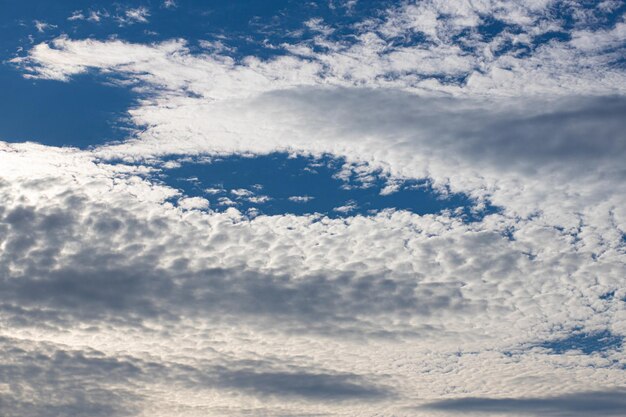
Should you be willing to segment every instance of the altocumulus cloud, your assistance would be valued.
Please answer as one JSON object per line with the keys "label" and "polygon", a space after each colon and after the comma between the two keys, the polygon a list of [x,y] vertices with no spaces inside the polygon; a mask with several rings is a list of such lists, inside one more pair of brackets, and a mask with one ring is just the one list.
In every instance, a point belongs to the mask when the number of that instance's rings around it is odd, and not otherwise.
{"label": "altocumulus cloud", "polygon": [[[70,82],[79,74],[92,73],[141,97],[127,113],[135,129],[124,142],[100,144],[89,149],[0,142],[0,354],[0,411],[6,416],[389,415],[453,415],[469,411],[480,415],[617,416],[624,411],[626,308],[626,219],[624,70],[618,61],[624,45],[623,9],[613,1],[588,7],[561,1],[454,3],[433,1],[399,3],[350,25],[308,19],[279,44],[262,43],[276,55],[241,55],[224,34],[219,44],[180,39],[152,42],[60,36],[32,45],[11,63],[31,78]],[[496,205],[499,209],[469,224],[452,211],[424,215],[398,210],[331,218],[320,215],[247,215],[234,208],[214,207],[160,181],[167,163],[229,155],[252,157],[276,152],[315,158],[331,155],[346,161],[341,175],[364,177],[380,171],[395,185],[406,179],[427,179],[440,194],[465,192],[476,206]],[[120,10],[119,31],[148,27],[162,14],[185,10],[183,2],[174,7],[142,7]],[[87,9],[71,14],[73,24],[95,24]],[[333,2],[333,9],[353,13],[359,2]],[[250,198],[254,183],[230,196]],[[593,339],[593,349],[571,341]]]}

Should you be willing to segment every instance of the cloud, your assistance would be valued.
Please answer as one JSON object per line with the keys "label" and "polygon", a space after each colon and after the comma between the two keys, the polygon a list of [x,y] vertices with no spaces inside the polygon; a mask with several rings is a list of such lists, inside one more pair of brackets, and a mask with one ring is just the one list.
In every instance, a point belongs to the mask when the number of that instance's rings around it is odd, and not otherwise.
{"label": "cloud", "polygon": [[57,27],[56,25],[52,25],[42,21],[36,20],[34,22],[36,28],[38,32],[42,33],[51,28],[55,28]]}
{"label": "cloud", "polygon": [[312,400],[321,400],[336,401],[347,400],[374,401],[388,396],[388,392],[373,385],[367,383],[352,375],[340,375],[304,373],[266,372],[236,371],[229,371],[220,376],[218,383],[225,387],[241,389],[263,395],[273,395],[302,397]]}
{"label": "cloud", "polygon": [[73,12],[72,13],[67,19],[69,21],[74,21],[83,20],[85,19],[85,15],[82,12],[82,10],[77,10]]}
{"label": "cloud", "polygon": [[110,17],[110,15],[107,11],[95,10],[91,10],[87,19],[88,21],[92,22],[99,23],[103,17],[106,18]]}
{"label": "cloud", "polygon": [[348,204],[334,208],[333,210],[337,212],[344,213],[348,213],[355,210],[357,207],[357,205],[353,202],[348,202]]}
{"label": "cloud", "polygon": [[[306,273],[300,280],[281,272],[268,273],[241,267],[216,268],[191,268],[187,258],[166,259],[182,255],[187,243],[160,248],[149,241],[171,240],[178,233],[164,220],[148,222],[121,208],[111,211],[78,203],[69,209],[36,210],[32,207],[18,206],[5,212],[2,220],[10,232],[3,240],[5,251],[3,255],[3,305],[8,312],[16,305],[23,309],[35,309],[32,315],[21,309],[21,320],[36,319],[37,309],[46,308],[78,321],[109,320],[128,320],[128,324],[158,317],[173,319],[202,311],[211,315],[218,314],[224,319],[231,317],[275,320],[280,317],[284,325],[326,332],[341,324],[358,323],[360,315],[365,317],[398,313],[413,315],[430,315],[441,309],[463,309],[463,301],[457,283],[415,283],[407,276],[386,272],[381,275],[357,273],[351,270],[340,273],[330,270]],[[209,242],[224,242],[226,254],[239,249],[227,242],[238,233],[234,230],[218,236],[212,236]],[[81,201],[81,197],[68,195],[66,201]],[[125,239],[130,246],[126,249],[117,246]],[[82,243],[73,250],[69,242]],[[102,243],[87,243],[93,238]],[[199,255],[193,262],[201,261],[203,255]],[[218,253],[214,243],[213,255]],[[286,256],[279,251],[278,258]]]}
{"label": "cloud", "polygon": [[[589,65],[572,61],[576,73],[564,91],[560,85],[570,74],[566,68],[551,68],[559,81],[530,73],[521,74],[493,66],[470,75],[466,84],[456,89],[435,88],[459,98],[442,98],[399,78],[383,83],[374,63],[366,68],[375,71],[357,83],[337,74],[334,58],[327,56],[310,60],[289,56],[263,61],[251,57],[238,63],[226,56],[192,55],[181,40],[152,45],[140,45],[114,41],[76,41],[60,37],[51,44],[38,44],[21,63],[32,70],[37,77],[64,79],[93,68],[109,71],[146,83],[157,94],[129,112],[135,125],[145,127],[137,137],[120,145],[100,147],[99,154],[107,158],[144,158],[176,153],[266,153],[281,151],[320,154],[324,152],[346,157],[351,162],[368,163],[401,178],[432,178],[436,184],[480,198],[488,197],[521,218],[540,212],[561,226],[573,227],[579,220],[577,213],[588,211],[600,197],[603,213],[588,213],[596,228],[606,221],[609,208],[614,206],[619,230],[624,229],[618,191],[622,183],[619,165],[625,149],[621,140],[623,101],[619,96],[596,96],[613,90],[623,72],[611,70],[608,64]],[[511,64],[529,65],[535,69],[568,61],[570,45],[545,45],[528,58],[512,58]],[[583,68],[606,68],[604,75],[590,74],[589,85],[579,71]],[[540,63],[543,54],[565,57],[557,63]],[[605,76],[613,79],[609,90],[596,83]],[[516,90],[518,82],[526,88],[537,88],[536,92]],[[566,95],[558,99],[545,100],[546,94]],[[379,56],[368,49],[357,56]],[[514,100],[503,98],[501,92],[519,97]],[[193,96],[180,95],[182,90],[193,92]],[[595,97],[577,96],[591,91]],[[379,57],[384,67],[391,61]],[[521,186],[529,180],[533,187]],[[565,200],[568,210],[561,210]],[[601,170],[585,168],[601,166]]]}
{"label": "cloud", "polygon": [[567,227],[577,227],[580,213],[586,213],[585,223],[593,223],[595,227],[607,227],[606,210],[613,206],[618,229],[625,229],[619,190],[623,185],[621,164],[625,151],[621,138],[624,103],[621,97],[567,98],[548,101],[529,99],[497,102],[464,99],[421,97],[405,92],[374,89],[299,88],[265,93],[251,99],[212,103],[196,98],[177,99],[176,104],[166,105],[158,102],[131,111],[136,123],[147,127],[140,137],[124,144],[100,147],[97,154],[111,158],[132,155],[137,158],[170,153],[251,153],[265,154],[277,151],[297,151],[307,154],[328,153],[345,157],[352,163],[369,163],[366,169],[380,169],[398,178],[430,178],[439,189],[449,187],[452,192],[464,192],[478,199],[489,197],[493,203],[522,218],[540,212],[548,222]]}
{"label": "cloud", "polygon": [[189,197],[183,198],[178,200],[178,206],[185,209],[189,210],[196,209],[207,209],[209,206],[209,201],[203,198],[199,197]]}
{"label": "cloud", "polygon": [[305,203],[313,199],[314,199],[314,197],[308,196],[304,195],[306,196],[292,196],[288,197],[288,200],[299,203]]}
{"label": "cloud", "polygon": [[168,8],[176,8],[177,6],[177,4],[175,0],[164,0],[163,3],[163,7]]}
{"label": "cloud", "polygon": [[[383,19],[366,21],[353,28],[346,40],[332,39],[334,29],[315,18],[303,23],[319,33],[313,40],[271,46],[287,52],[275,58],[263,60],[250,56],[235,60],[225,48],[209,54],[191,54],[181,40],[147,46],[115,41],[74,40],[59,38],[49,44],[38,44],[22,62],[38,77],[61,79],[91,68],[110,70],[116,64],[103,57],[114,57],[125,60],[123,67],[117,66],[117,70],[166,88],[186,86],[190,92],[214,98],[248,95],[270,89],[311,85],[359,86],[397,88],[422,93],[442,93],[458,96],[478,95],[499,96],[537,96],[573,94],[612,94],[622,90],[624,74],[616,64],[623,46],[620,42],[624,24],[620,21],[614,27],[581,25],[574,30],[563,26],[563,21],[554,17],[548,0],[520,6],[510,2],[484,2],[479,5],[460,3],[454,7],[439,1],[427,1],[389,9]],[[122,19],[140,21],[148,15],[147,9],[127,9]],[[501,31],[492,36],[480,32],[482,25],[488,25],[490,19],[502,25]],[[567,33],[569,38],[559,41],[537,41],[548,33]],[[162,63],[157,70],[142,58],[147,53]],[[574,19],[582,12],[573,6],[564,9]],[[412,39],[423,35],[425,40],[407,44],[398,39]],[[96,49],[109,54],[92,54]],[[221,82],[207,82],[207,77]],[[243,83],[246,88],[232,88]]]}
{"label": "cloud", "polygon": [[[422,325],[445,326],[468,314],[489,315],[508,304],[513,316],[537,294],[571,279],[551,264],[555,262],[581,279],[601,267],[606,285],[618,285],[620,275],[619,255],[607,253],[604,261],[595,266],[582,263],[591,248],[571,246],[568,231],[547,226],[541,217],[522,222],[497,215],[482,224],[469,225],[445,216],[417,216],[406,212],[382,213],[376,216],[320,221],[316,216],[261,216],[250,222],[234,210],[223,213],[184,211],[164,202],[177,192],[153,185],[136,175],[125,174],[129,167],[93,163],[90,152],[63,150],[51,157],[52,148],[12,145],[12,149],[21,151],[5,154],[5,166],[12,167],[13,185],[3,187],[3,282],[6,308],[46,308],[82,321],[116,318],[132,323],[157,317],[176,319],[196,311],[261,321],[279,318],[286,328],[309,328],[326,334],[347,325],[369,333],[422,332]],[[599,299],[599,293],[586,288],[570,318],[560,316],[554,324],[593,314],[586,310],[589,297]],[[415,325],[381,326],[375,323],[381,317],[413,317]],[[531,301],[540,310],[553,308],[550,298]],[[566,286],[556,292],[561,299],[574,296],[573,290]],[[514,242],[507,239],[502,233],[510,226],[517,228]],[[520,298],[487,300],[483,294],[513,296]],[[529,293],[513,291],[523,280]],[[20,178],[20,168],[29,173],[28,182]],[[547,274],[555,277],[547,283],[543,278]],[[77,189],[73,182],[87,184]],[[537,247],[536,241],[549,242]]]}
{"label": "cloud", "polygon": [[254,195],[254,193],[249,190],[245,189],[234,189],[229,192],[237,197],[250,197]]}
{"label": "cloud", "polygon": [[[568,329],[584,323],[586,333],[608,328],[617,336],[624,333],[621,305],[622,256],[605,241],[599,245],[606,252],[592,263],[593,240],[581,232],[555,228],[540,216],[520,220],[496,213],[472,225],[444,215],[419,216],[405,212],[384,212],[375,216],[329,219],[316,216],[259,216],[249,220],[234,209],[221,213],[184,209],[168,202],[179,192],[150,181],[153,167],[134,164],[104,162],[92,151],[27,144],[2,144],[0,291],[0,315],[9,335],[64,344],[77,350],[86,344],[110,356],[131,355],[172,369],[144,377],[176,384],[185,396],[167,395],[151,384],[145,391],[127,388],[161,407],[186,404],[186,398],[221,398],[214,406],[256,407],[241,395],[265,398],[273,412],[290,404],[288,414],[322,409],[331,413],[359,409],[352,400],[374,395],[376,401],[365,407],[372,410],[401,409],[424,397],[443,397],[452,378],[460,389],[488,397],[502,392],[503,383],[516,396],[519,375],[536,375],[523,382],[529,395],[560,394],[561,382],[576,374],[576,383],[567,388],[582,390],[622,380],[621,351],[614,350],[603,355],[554,354],[523,348],[555,338],[555,328]],[[253,369],[235,361],[271,357],[274,364]],[[617,291],[611,300],[600,298],[610,290]],[[513,240],[503,232],[513,227]],[[161,359],[145,358],[147,351]],[[143,401],[136,407],[151,410]],[[218,362],[220,356],[236,362]],[[579,243],[569,233],[581,235]]]}
{"label": "cloud", "polygon": [[25,343],[21,340],[2,337],[0,341],[0,350],[4,359],[0,369],[0,385],[3,389],[0,393],[0,409],[5,416],[35,417],[44,415],[49,416],[109,416],[116,417],[136,415],[138,398],[127,386],[121,388],[129,379],[136,378],[142,371],[127,361],[104,357],[95,352],[62,351],[46,345]]}
{"label": "cloud", "polygon": [[[314,38],[272,47],[282,52],[273,58],[242,57],[214,42],[198,53],[192,43],[179,39],[152,44],[62,37],[34,46],[26,56],[12,60],[31,77],[67,81],[77,74],[99,71],[104,79],[132,88],[142,99],[128,112],[138,130],[131,139],[86,150],[0,142],[0,315],[7,380],[0,387],[0,405],[16,415],[125,415],[328,414],[343,415],[400,415],[411,409],[418,415],[434,412],[520,413],[557,416],[587,411],[602,399],[596,414],[615,415],[622,404],[614,387],[625,386],[623,345],[601,351],[538,349],[549,341],[575,341],[571,334],[608,335],[621,341],[626,330],[623,300],[625,208],[624,72],[619,66],[623,23],[610,17],[611,4],[593,8],[567,3],[567,19],[553,18],[554,2],[433,2],[403,3],[352,27],[345,38],[329,21],[307,20]],[[469,225],[448,213],[420,216],[399,210],[335,219],[314,215],[246,216],[237,210],[237,198],[264,200],[256,191],[211,189],[229,209],[214,213],[204,199],[186,196],[158,180],[168,155],[261,155],[279,151],[313,156],[334,155],[346,158],[343,174],[358,177],[365,187],[375,169],[388,176],[390,193],[396,180],[428,179],[440,193],[465,192],[480,204],[494,203],[503,209]],[[124,24],[147,22],[150,10],[118,8],[115,12],[85,11],[88,20],[117,19]],[[546,41],[546,33],[567,33]],[[305,203],[306,194],[289,199]]]}
{"label": "cloud", "polygon": [[[239,361],[226,359],[202,360],[191,363],[159,360],[148,355],[134,356],[122,353],[109,354],[93,349],[72,349],[62,345],[2,337],[0,341],[0,351],[5,359],[0,368],[0,410],[7,416],[130,416],[139,415],[146,406],[144,397],[166,387],[170,390],[225,394],[231,389],[249,396],[271,402],[284,400],[313,402],[330,400],[347,402],[358,401],[377,402],[392,395],[390,390],[359,375],[332,372],[326,369],[314,370],[282,364],[274,360]],[[137,383],[143,386],[142,395],[137,392]]]}
{"label": "cloud", "polygon": [[620,390],[603,391],[576,393],[553,397],[533,398],[465,398],[440,401],[429,404],[425,408],[444,411],[470,413],[528,415],[552,417],[564,417],[587,416],[591,414],[598,416],[622,416],[626,407],[625,392]]}
{"label": "cloud", "polygon": [[124,18],[120,18],[120,22],[125,23],[148,23],[147,17],[148,18],[150,14],[147,8],[142,6],[142,7],[133,8],[129,8],[125,10],[124,14]]}

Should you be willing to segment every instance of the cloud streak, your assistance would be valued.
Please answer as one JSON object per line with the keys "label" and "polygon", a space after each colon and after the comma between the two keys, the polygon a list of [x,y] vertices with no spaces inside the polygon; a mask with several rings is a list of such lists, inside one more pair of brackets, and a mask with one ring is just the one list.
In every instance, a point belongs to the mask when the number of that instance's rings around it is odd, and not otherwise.
{"label": "cloud streak", "polygon": [[626,405],[624,398],[624,392],[620,390],[604,391],[578,393],[554,397],[538,398],[504,398],[500,399],[492,398],[468,398],[445,400],[429,404],[426,408],[435,410],[490,414],[508,414],[557,417],[565,417],[586,416],[591,413],[598,416],[605,416],[610,417],[623,415]]}

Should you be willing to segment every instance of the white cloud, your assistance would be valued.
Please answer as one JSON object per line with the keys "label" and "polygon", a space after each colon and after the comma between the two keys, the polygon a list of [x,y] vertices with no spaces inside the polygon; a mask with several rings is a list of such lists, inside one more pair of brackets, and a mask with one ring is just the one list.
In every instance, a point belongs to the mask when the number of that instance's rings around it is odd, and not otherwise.
{"label": "white cloud", "polygon": [[150,15],[149,11],[146,7],[142,7],[132,8],[128,8],[124,13],[125,18],[120,18],[121,23],[147,23],[149,19],[147,19]]}
{"label": "white cloud", "polygon": [[229,192],[237,197],[249,197],[255,194],[251,191],[246,189],[240,188],[242,189],[233,189]]}
{"label": "white cloud", "polygon": [[104,11],[97,10],[95,11],[91,10],[93,11],[90,11],[89,16],[87,20],[97,23],[101,21],[102,17],[109,17],[109,16],[108,12]]}
{"label": "white cloud", "polygon": [[304,22],[304,24],[308,29],[312,31],[317,32],[325,36],[328,36],[334,32],[334,29],[327,25],[325,25],[323,19],[319,18],[312,18]]}
{"label": "white cloud", "polygon": [[218,204],[221,206],[236,206],[239,204],[227,197],[220,197],[218,200]]}
{"label": "white cloud", "polygon": [[85,19],[85,15],[82,12],[82,10],[75,10],[67,19],[67,20],[72,21],[80,20],[84,20]]}
{"label": "white cloud", "polygon": [[161,166],[166,169],[173,169],[180,168],[181,166],[180,162],[171,160],[173,161],[167,161]]}
{"label": "white cloud", "polygon": [[189,210],[200,209],[200,210],[209,208],[209,201],[203,198],[199,197],[185,197],[187,198],[182,198],[178,200],[178,206],[185,210]]}
{"label": "white cloud", "polygon": [[[112,19],[116,21],[121,25],[130,25],[138,23],[148,23],[148,19],[150,16],[150,12],[148,8],[143,6],[135,8],[129,7],[123,7],[122,5],[116,4],[113,10],[110,11],[106,9],[90,9],[84,13],[83,10],[76,10],[69,16],[67,20],[72,21],[86,20],[92,23],[99,23],[104,19]],[[175,7],[177,5],[173,2],[165,2],[164,7],[168,8]]]}
{"label": "white cloud", "polygon": [[[147,46],[119,41],[73,40],[64,37],[34,47],[26,58],[14,60],[36,77],[65,80],[95,67],[152,94],[129,112],[133,122],[144,129],[132,140],[88,150],[0,142],[0,303],[1,336],[25,349],[11,351],[10,375],[28,389],[0,391],[0,400],[43,407],[37,396],[67,407],[66,397],[90,412],[122,391],[144,415],[304,414],[367,415],[431,415],[419,406],[441,399],[459,397],[537,398],[594,390],[610,391],[626,384],[623,348],[592,355],[570,352],[560,356],[532,346],[578,329],[626,335],[625,276],[626,187],[624,179],[624,71],[610,64],[618,54],[623,23],[609,29],[576,28],[570,42],[548,42],[525,57],[495,53],[499,43],[513,38],[481,39],[474,30],[486,14],[519,25],[523,31],[514,41],[523,43],[560,22],[548,20],[550,2],[461,2],[427,1],[391,9],[379,20],[363,22],[356,43],[331,42],[323,37],[322,21],[309,22],[328,52],[318,54],[308,43],[284,46],[295,54],[267,60],[248,56],[239,63],[224,54],[191,54],[181,39]],[[151,174],[180,165],[156,162],[165,154],[255,155],[276,152],[322,156],[328,154],[347,158],[340,177],[368,185],[376,168],[390,179],[382,194],[393,192],[404,178],[429,178],[441,192],[466,192],[484,206],[487,197],[503,210],[472,224],[447,214],[421,216],[393,209],[370,216],[343,217],[242,214],[227,195],[260,203],[267,197],[246,189],[207,188],[207,194],[223,194],[213,212],[204,198],[181,196],[177,190],[149,180]],[[81,380],[91,394],[79,399],[75,386],[48,369],[65,370],[68,363],[79,364],[81,378],[104,366],[107,377]],[[418,47],[391,47],[390,38],[421,31],[432,42]],[[462,31],[473,33],[465,39],[475,52],[469,52],[451,40]],[[48,381],[24,373],[28,365],[38,368]],[[448,83],[441,76],[466,76],[467,83]],[[307,202],[311,196],[289,196],[290,201]],[[335,209],[350,214],[355,203]],[[146,166],[111,161],[146,161]],[[614,291],[613,300],[600,297]]]}
{"label": "white cloud", "polygon": [[264,195],[258,195],[260,196],[256,196],[248,197],[247,200],[248,201],[252,203],[259,204],[263,204],[271,200],[272,198],[268,196]]}
{"label": "white cloud", "polygon": [[591,31],[587,30],[581,31],[575,31],[572,35],[573,38],[571,44],[576,48],[580,50],[597,52],[603,50],[616,48],[618,53],[622,53],[624,49],[624,42],[626,38],[626,23],[622,22],[618,22],[612,30]]}
{"label": "white cloud", "polygon": [[[401,211],[333,220],[314,216],[259,216],[249,221],[234,209],[221,213],[181,210],[165,202],[177,192],[143,179],[151,168],[96,162],[94,152],[29,144],[2,144],[0,171],[2,272],[0,314],[5,323],[22,323],[3,327],[2,336],[19,339],[29,347],[39,342],[69,352],[73,364],[87,341],[94,352],[82,352],[84,365],[101,363],[87,358],[135,364],[114,368],[131,372],[127,377],[83,382],[118,392],[130,391],[143,397],[133,405],[150,414],[155,410],[164,413],[221,415],[222,406],[257,412],[319,412],[358,415],[397,413],[431,399],[455,396],[541,396],[624,385],[624,372],[611,361],[624,361],[622,352],[609,353],[608,357],[574,354],[559,356],[519,348],[554,336],[553,328],[611,329],[615,334],[626,334],[624,306],[598,298],[611,289],[623,298],[624,253],[602,242],[604,253],[593,262],[588,261],[596,248],[583,231],[577,244],[567,229],[557,230],[541,216],[524,220],[493,214],[480,223],[466,224],[445,216],[419,216]],[[338,391],[348,383],[343,401],[319,401],[314,392],[332,382]],[[291,387],[276,383],[268,374],[291,381],[301,369],[309,369],[301,383]],[[57,398],[73,398],[71,386],[56,383]],[[230,371],[247,372],[246,363],[256,366],[241,385]],[[353,375],[348,379],[319,379],[322,374]],[[508,227],[515,227],[514,241],[500,234]],[[199,384],[198,375],[224,375]],[[372,399],[360,408],[360,392],[369,394]],[[36,379],[24,378],[25,384],[37,384]],[[224,364],[225,357],[241,362]],[[519,375],[533,375],[521,382]],[[142,388],[136,391],[139,374]]]}
{"label": "white cloud", "polygon": [[163,7],[168,8],[176,8],[177,6],[177,4],[175,0],[164,0],[163,3]]}
{"label": "white cloud", "polygon": [[226,191],[222,188],[206,188],[204,191],[208,194],[213,194],[211,195],[223,193]]}
{"label": "white cloud", "polygon": [[[315,154],[330,153],[348,158],[351,163],[372,163],[364,170],[379,168],[396,176],[412,178],[431,177],[437,186],[450,185],[454,191],[465,191],[479,198],[490,195],[494,202],[523,217],[540,211],[553,222],[572,225],[579,221],[576,213],[585,212],[599,222],[606,222],[607,216],[589,212],[598,195],[607,200],[595,209],[621,206],[615,190],[622,186],[621,180],[607,188],[603,179],[607,174],[618,179],[623,149],[620,145],[619,120],[611,115],[606,123],[602,116],[578,119],[577,114],[602,104],[602,100],[566,98],[552,102],[544,99],[546,94],[583,93],[590,91],[597,94],[605,91],[603,77],[596,72],[604,66],[581,65],[594,71],[588,78],[580,73],[581,62],[573,61],[571,75],[561,64],[568,61],[572,47],[555,44],[545,46],[526,59],[505,57],[512,69],[493,68],[487,73],[470,75],[466,87],[451,90],[435,81],[428,85],[465,96],[472,94],[497,96],[483,99],[446,100],[409,88],[406,93],[382,88],[373,74],[370,81],[375,89],[304,88],[303,84],[351,84],[327,74],[319,79],[319,64],[288,57],[266,62],[250,58],[241,66],[224,57],[190,55],[180,40],[152,46],[128,44],[120,41],[74,41],[60,37],[51,45],[39,44],[21,64],[32,68],[37,76],[64,79],[93,67],[116,71],[155,86],[160,94],[130,112],[137,126],[148,126],[135,141],[99,149],[99,155],[113,158],[131,155],[136,158],[174,153],[267,153],[275,151],[296,151]],[[613,93],[624,73],[611,70],[605,73],[606,87]],[[554,137],[552,141],[544,140],[534,126],[544,122]],[[606,100],[608,115],[620,113],[621,100]],[[581,169],[585,164],[602,162],[602,171]],[[604,135],[603,142],[593,143],[586,138],[598,134]],[[184,97],[178,93],[183,88],[200,96]],[[498,98],[501,94],[523,95],[514,100]],[[510,128],[518,139],[512,142],[504,133]],[[402,86],[405,81],[395,80],[392,85]],[[618,224],[622,224],[623,214],[618,214]],[[566,200],[569,209],[562,210]]]}
{"label": "white cloud", "polygon": [[333,211],[341,213],[349,213],[357,209],[359,207],[353,202],[348,202],[347,204],[333,208]]}
{"label": "white cloud", "polygon": [[[325,84],[348,86],[395,87],[423,93],[435,92],[458,95],[525,95],[611,93],[624,84],[623,71],[616,71],[609,65],[615,54],[602,48],[584,49],[579,48],[589,35],[582,31],[570,42],[552,42],[538,47],[530,57],[517,57],[514,52],[493,55],[494,46],[506,35],[501,35],[492,41],[470,38],[466,40],[476,51],[468,52],[445,36],[433,44],[391,47],[389,39],[401,34],[385,32],[383,23],[380,34],[372,30],[361,33],[356,43],[348,45],[322,40],[330,52],[317,54],[306,44],[282,45],[295,54],[264,61],[250,56],[239,65],[226,55],[215,55],[228,49],[218,49],[210,56],[190,55],[182,41],[172,41],[152,46],[127,44],[119,41],[76,41],[60,37],[50,45],[41,44],[32,50],[27,61],[38,76],[60,79],[84,71],[90,67],[106,70],[112,68],[166,88],[177,89],[183,86],[208,98],[228,98],[243,94],[248,95],[277,88]],[[404,17],[400,23],[389,17],[390,26],[406,32],[418,30],[409,23],[417,18]],[[611,31],[598,31],[597,36],[607,38],[604,42],[617,42],[620,35],[619,25]],[[530,38],[538,34],[535,26],[528,25],[526,35],[516,35],[516,42],[528,43]],[[441,77],[459,77],[468,79],[466,84],[440,81]],[[162,64],[157,68],[148,64],[153,60]],[[401,16],[411,12],[400,11]]]}
{"label": "white cloud", "polygon": [[42,33],[51,28],[55,28],[57,27],[56,25],[52,25],[43,21],[35,20],[34,22],[35,28],[36,28],[38,32]]}
{"label": "white cloud", "polygon": [[397,181],[390,181],[386,186],[381,189],[380,194],[381,195],[389,195],[395,193],[400,190],[401,184],[401,183]]}
{"label": "white cloud", "polygon": [[310,201],[314,199],[314,197],[306,195],[302,196],[292,196],[288,197],[288,200],[294,202],[301,203],[305,203]]}

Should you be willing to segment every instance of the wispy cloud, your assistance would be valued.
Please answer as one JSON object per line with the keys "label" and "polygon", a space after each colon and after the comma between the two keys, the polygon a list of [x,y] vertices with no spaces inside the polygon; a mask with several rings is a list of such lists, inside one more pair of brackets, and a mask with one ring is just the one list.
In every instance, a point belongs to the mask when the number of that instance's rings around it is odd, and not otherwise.
{"label": "wispy cloud", "polygon": [[535,398],[465,398],[446,400],[429,404],[427,408],[444,411],[469,412],[478,412],[486,414],[518,414],[553,417],[565,417],[586,416],[590,414],[598,416],[609,416],[614,417],[621,416],[626,408],[625,392],[618,390],[612,391],[584,392],[553,397]]}
{"label": "wispy cloud", "polygon": [[35,28],[36,28],[38,32],[42,33],[49,29],[53,28],[57,28],[57,26],[56,25],[52,25],[43,21],[35,20],[34,22]]}
{"label": "wispy cloud", "polygon": [[124,11],[124,17],[119,17],[120,22],[125,23],[147,23],[150,15],[149,10],[145,7],[139,7],[137,8],[129,8]]}

